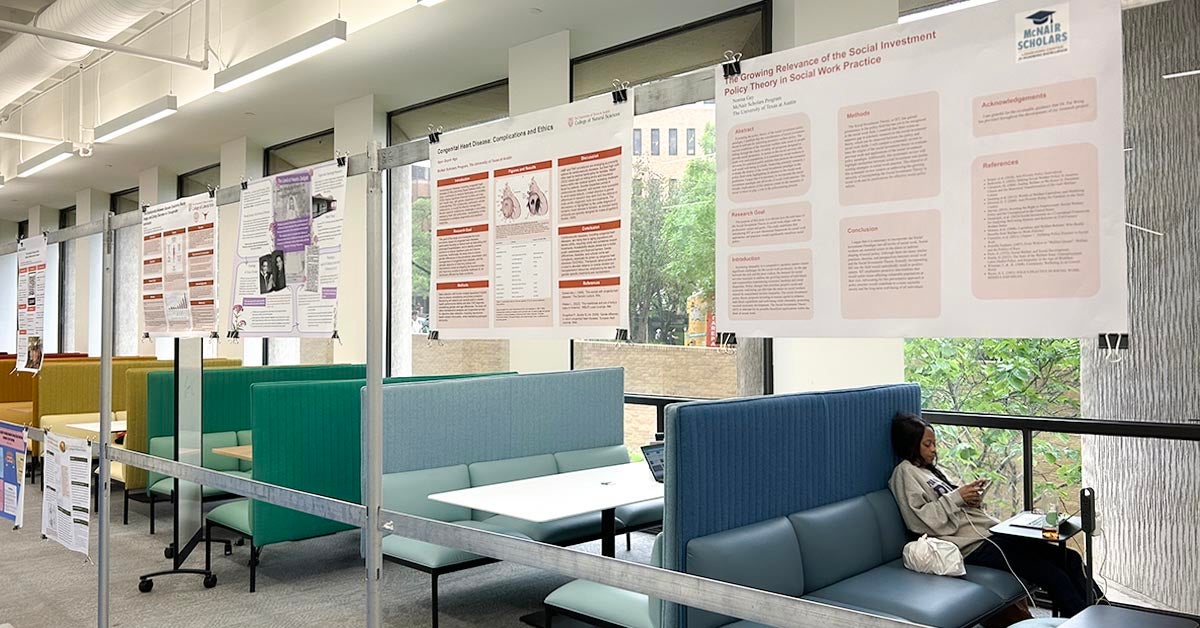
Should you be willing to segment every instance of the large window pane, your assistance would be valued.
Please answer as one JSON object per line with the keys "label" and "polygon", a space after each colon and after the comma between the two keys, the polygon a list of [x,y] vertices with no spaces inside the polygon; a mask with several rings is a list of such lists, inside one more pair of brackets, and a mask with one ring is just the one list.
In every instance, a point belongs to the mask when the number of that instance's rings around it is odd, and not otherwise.
{"label": "large window pane", "polygon": [[[391,278],[389,306],[390,328],[389,368],[392,375],[473,373],[507,371],[509,367],[509,343],[503,340],[446,340],[431,342],[426,339],[429,329],[429,286],[431,266],[431,179],[429,161],[389,170]],[[504,118],[508,115],[508,84],[501,82],[445,99],[392,113],[389,117],[389,144],[397,144],[427,136],[430,125],[447,131],[464,128]],[[406,241],[412,246],[409,251],[402,245]]]}
{"label": "large window pane", "polygon": [[210,166],[180,175],[178,183],[178,198],[184,198],[207,192],[210,187],[214,189],[220,187],[220,164]]}

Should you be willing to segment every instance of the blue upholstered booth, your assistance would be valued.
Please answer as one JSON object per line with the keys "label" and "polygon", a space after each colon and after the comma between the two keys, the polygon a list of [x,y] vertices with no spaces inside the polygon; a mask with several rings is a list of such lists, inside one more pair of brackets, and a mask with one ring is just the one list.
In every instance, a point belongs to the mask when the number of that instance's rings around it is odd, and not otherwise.
{"label": "blue upholstered booth", "polygon": [[[899,559],[906,533],[887,483],[895,462],[890,444],[890,422],[898,411],[920,412],[920,391],[916,385],[894,385],[862,389],[669,405],[666,417],[667,462],[663,552],[664,567],[866,612],[943,627],[971,626],[1022,597],[1021,585],[1007,573],[972,566],[964,579],[933,576],[906,571]],[[708,628],[758,626],[708,612],[666,604],[662,623],[669,627]]]}

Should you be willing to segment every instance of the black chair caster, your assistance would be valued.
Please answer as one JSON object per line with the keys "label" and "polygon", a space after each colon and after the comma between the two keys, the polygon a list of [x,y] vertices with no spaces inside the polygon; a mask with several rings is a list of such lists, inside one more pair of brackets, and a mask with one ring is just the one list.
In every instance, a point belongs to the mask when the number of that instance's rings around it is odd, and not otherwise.
{"label": "black chair caster", "polygon": [[169,559],[173,559],[175,555],[175,549],[173,544],[172,544],[165,547],[163,552],[164,558]]}
{"label": "black chair caster", "polygon": [[216,586],[217,582],[217,576],[214,574],[210,574],[205,577],[203,581],[203,585],[206,589],[210,589]]}
{"label": "black chair caster", "polygon": [[143,593],[148,593],[152,591],[154,583],[153,579],[144,579],[139,581],[138,586],[138,590]]}

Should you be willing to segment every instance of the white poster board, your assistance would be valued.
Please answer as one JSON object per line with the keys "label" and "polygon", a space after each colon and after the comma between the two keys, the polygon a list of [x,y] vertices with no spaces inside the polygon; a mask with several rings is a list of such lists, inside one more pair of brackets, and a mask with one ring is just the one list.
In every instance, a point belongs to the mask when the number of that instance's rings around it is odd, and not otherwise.
{"label": "white poster board", "polygon": [[432,228],[431,328],[445,338],[577,338],[612,337],[616,329],[628,328],[629,232],[632,189],[631,154],[633,102],[614,104],[607,95],[445,134],[430,150],[433,212]]}
{"label": "white poster board", "polygon": [[234,297],[229,314],[230,329],[242,336],[267,337],[331,337],[336,328],[338,284],[339,280],[346,173],[345,162],[330,161],[248,182],[242,192],[234,274]]}
{"label": "white poster board", "polygon": [[17,336],[16,345],[17,357],[15,370],[33,373],[40,371],[44,355],[44,328],[45,290],[47,258],[47,240],[44,233],[19,241],[17,256]]}
{"label": "white poster board", "polygon": [[92,468],[91,448],[86,440],[59,436],[46,431],[43,455],[43,480],[42,535],[61,544],[70,550],[87,554],[89,545]]}
{"label": "white poster board", "polygon": [[725,80],[717,70],[717,317],[721,330],[766,337],[1083,337],[1128,331],[1125,238],[1121,22],[1119,0],[1022,1],[1009,1],[859,33],[744,61],[741,75]]}
{"label": "white poster board", "polygon": [[149,207],[142,214],[142,296],[144,331],[152,337],[206,336],[217,331],[217,213],[216,201],[206,193]]}
{"label": "white poster board", "polygon": [[25,495],[25,472],[27,456],[27,430],[23,427],[0,424],[0,489],[2,493],[0,497],[0,518],[13,522],[14,529],[22,527]]}

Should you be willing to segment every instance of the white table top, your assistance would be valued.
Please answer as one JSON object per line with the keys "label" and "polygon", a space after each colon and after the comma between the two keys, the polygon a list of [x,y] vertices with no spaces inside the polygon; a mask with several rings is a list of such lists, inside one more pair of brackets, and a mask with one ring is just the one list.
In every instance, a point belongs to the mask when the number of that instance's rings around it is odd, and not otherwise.
{"label": "white table top", "polygon": [[[99,435],[101,427],[99,422],[68,424],[67,427]],[[116,432],[127,431],[127,421],[119,421],[115,420],[111,421],[110,432]]]}
{"label": "white table top", "polygon": [[538,477],[429,495],[429,499],[473,509],[495,513],[533,522],[541,523],[663,497],[663,485],[655,481],[645,461]]}

